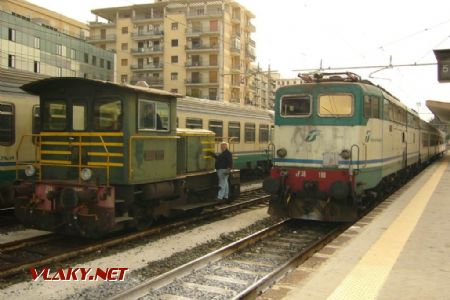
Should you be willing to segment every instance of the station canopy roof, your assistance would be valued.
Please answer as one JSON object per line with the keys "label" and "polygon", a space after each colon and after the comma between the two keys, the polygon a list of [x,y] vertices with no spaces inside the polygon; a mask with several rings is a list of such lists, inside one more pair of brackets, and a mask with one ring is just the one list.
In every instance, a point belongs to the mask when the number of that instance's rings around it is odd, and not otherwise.
{"label": "station canopy roof", "polygon": [[441,122],[450,124],[450,102],[445,102],[430,100],[426,100],[426,105]]}

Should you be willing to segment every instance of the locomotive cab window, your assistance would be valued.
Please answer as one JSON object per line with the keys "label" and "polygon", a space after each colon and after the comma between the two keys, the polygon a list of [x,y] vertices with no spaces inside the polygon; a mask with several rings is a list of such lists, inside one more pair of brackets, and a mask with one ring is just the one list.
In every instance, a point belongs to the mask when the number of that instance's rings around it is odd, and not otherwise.
{"label": "locomotive cab window", "polygon": [[82,131],[86,130],[87,126],[87,107],[85,102],[83,101],[73,101],[72,104],[72,129],[75,131]]}
{"label": "locomotive cab window", "polygon": [[283,116],[290,116],[305,117],[311,115],[311,111],[312,103],[310,95],[293,95],[291,96],[286,96],[282,97],[281,101],[280,114]]}
{"label": "locomotive cab window", "polygon": [[96,99],[94,102],[94,130],[103,131],[118,131],[122,129],[122,104],[121,100],[115,99]]}
{"label": "locomotive cab window", "polygon": [[364,99],[364,116],[366,119],[373,118],[379,118],[379,114],[380,110],[379,109],[379,98],[374,96],[365,96]]}
{"label": "locomotive cab window", "polygon": [[13,145],[15,141],[15,115],[14,108],[13,104],[5,103],[0,103],[0,145],[5,146]]}
{"label": "locomotive cab window", "polygon": [[319,96],[319,116],[324,117],[349,117],[353,115],[353,111],[354,101],[352,94],[323,94]]}
{"label": "locomotive cab window", "polygon": [[161,102],[156,101],[144,100],[139,100],[139,119],[138,130],[147,130],[168,131],[170,122],[169,120],[170,114],[169,104]]}
{"label": "locomotive cab window", "polygon": [[43,122],[43,131],[62,131],[66,130],[67,126],[67,106],[65,101],[61,100],[48,100],[43,103],[44,109],[44,114],[42,122]]}

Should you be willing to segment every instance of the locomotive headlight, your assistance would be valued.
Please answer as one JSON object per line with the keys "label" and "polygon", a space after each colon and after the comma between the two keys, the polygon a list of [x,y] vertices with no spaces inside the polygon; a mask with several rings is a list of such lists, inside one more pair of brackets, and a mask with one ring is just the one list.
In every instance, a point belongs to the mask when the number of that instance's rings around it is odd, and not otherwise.
{"label": "locomotive headlight", "polygon": [[349,150],[344,149],[344,150],[341,151],[340,155],[343,159],[347,160],[350,159],[351,154]]}
{"label": "locomotive headlight", "polygon": [[36,171],[35,167],[32,165],[28,165],[26,166],[24,171],[26,176],[30,177],[35,175]]}
{"label": "locomotive headlight", "polygon": [[287,150],[285,148],[281,148],[277,150],[276,153],[278,157],[283,158],[287,156]]}
{"label": "locomotive headlight", "polygon": [[88,168],[83,168],[80,173],[80,177],[83,181],[87,181],[91,179],[93,174],[92,170]]}

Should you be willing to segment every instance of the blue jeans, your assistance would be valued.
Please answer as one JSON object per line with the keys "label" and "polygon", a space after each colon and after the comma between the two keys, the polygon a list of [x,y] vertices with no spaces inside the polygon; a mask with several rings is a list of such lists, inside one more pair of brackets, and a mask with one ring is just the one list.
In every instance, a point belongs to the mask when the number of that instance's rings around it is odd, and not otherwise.
{"label": "blue jeans", "polygon": [[228,185],[229,170],[227,169],[217,169],[217,173],[219,182],[219,185],[220,189],[219,189],[217,198],[222,200],[222,199],[230,197],[229,196],[229,183]]}

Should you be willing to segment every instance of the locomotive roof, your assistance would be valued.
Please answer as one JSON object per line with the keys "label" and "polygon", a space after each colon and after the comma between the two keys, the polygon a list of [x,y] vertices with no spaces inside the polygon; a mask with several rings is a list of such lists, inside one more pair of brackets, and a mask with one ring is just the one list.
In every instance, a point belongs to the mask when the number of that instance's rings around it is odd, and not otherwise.
{"label": "locomotive roof", "polygon": [[129,92],[135,92],[164,96],[181,97],[181,95],[179,94],[168,92],[163,90],[145,87],[126,84],[122,84],[105,81],[88,79],[76,77],[53,77],[40,80],[25,84],[21,88],[25,91],[34,95],[41,95],[44,91],[67,84],[89,84],[96,85],[100,87],[109,88],[120,88],[125,90]]}

